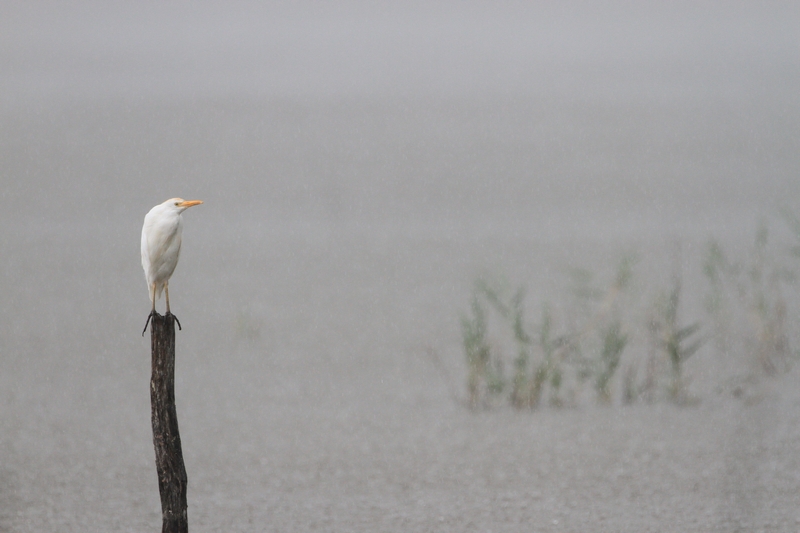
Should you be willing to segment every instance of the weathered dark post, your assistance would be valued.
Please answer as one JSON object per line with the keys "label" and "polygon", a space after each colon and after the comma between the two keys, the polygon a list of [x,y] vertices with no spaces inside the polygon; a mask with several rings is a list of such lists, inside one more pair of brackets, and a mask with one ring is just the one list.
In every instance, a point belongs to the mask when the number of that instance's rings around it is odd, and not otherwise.
{"label": "weathered dark post", "polygon": [[151,328],[152,366],[151,389],[151,408],[153,437],[162,510],[162,533],[188,533],[187,500],[187,476],[183,459],[176,410],[174,390],[175,346],[175,318],[170,312],[163,316],[156,313],[152,315]]}

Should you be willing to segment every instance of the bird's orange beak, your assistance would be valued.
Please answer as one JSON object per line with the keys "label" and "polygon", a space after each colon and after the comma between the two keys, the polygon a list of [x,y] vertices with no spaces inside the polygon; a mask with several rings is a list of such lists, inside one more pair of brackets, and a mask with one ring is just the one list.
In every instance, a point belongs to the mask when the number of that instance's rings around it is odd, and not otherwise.
{"label": "bird's orange beak", "polygon": [[185,201],[178,204],[178,207],[186,208],[201,204],[203,203],[203,201],[197,200],[188,200],[190,201]]}

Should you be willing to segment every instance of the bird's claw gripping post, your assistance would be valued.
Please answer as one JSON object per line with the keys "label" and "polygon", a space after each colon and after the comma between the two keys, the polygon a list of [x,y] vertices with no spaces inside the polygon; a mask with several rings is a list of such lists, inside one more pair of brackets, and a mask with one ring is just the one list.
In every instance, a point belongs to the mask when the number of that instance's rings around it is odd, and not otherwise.
{"label": "bird's claw gripping post", "polygon": [[142,334],[143,337],[144,335],[151,320],[151,319],[156,312],[155,311],[151,311],[151,312],[148,316]]}
{"label": "bird's claw gripping post", "polygon": [[[179,330],[183,331],[182,330],[181,324],[176,316],[170,312],[165,313],[165,318],[170,318],[177,323]],[[154,315],[157,315],[157,312],[151,311],[152,312],[148,315],[146,323],[142,333],[143,337],[151,320]]]}
{"label": "bird's claw gripping post", "polygon": [[178,319],[175,315],[168,311],[165,315],[166,318],[171,318],[177,323],[179,330],[183,331],[180,323]]}

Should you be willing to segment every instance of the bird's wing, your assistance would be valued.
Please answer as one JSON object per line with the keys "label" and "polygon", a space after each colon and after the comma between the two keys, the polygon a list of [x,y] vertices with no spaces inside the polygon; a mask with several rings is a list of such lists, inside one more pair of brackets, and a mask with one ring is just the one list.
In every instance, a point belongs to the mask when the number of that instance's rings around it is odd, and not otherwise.
{"label": "bird's wing", "polygon": [[146,224],[143,230],[142,251],[143,266],[146,258],[148,263],[145,269],[150,283],[156,282],[161,283],[166,282],[172,274],[177,264],[181,243],[181,220],[178,216],[158,223]]}

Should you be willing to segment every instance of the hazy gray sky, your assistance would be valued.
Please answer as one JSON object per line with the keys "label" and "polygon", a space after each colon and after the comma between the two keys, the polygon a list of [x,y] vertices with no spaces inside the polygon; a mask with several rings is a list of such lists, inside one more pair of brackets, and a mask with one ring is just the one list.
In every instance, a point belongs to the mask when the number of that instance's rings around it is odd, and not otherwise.
{"label": "hazy gray sky", "polygon": [[231,91],[289,95],[376,94],[434,94],[529,93],[537,91],[626,91],[629,96],[642,90],[669,96],[670,91],[704,90],[698,84],[733,92],[758,86],[759,72],[797,77],[800,32],[796,32],[800,9],[796,3],[671,2],[645,6],[639,2],[491,3],[450,2],[391,5],[366,2],[194,3],[41,3],[5,2],[0,9],[0,88],[8,95],[33,92],[47,95],[125,93],[180,93],[186,95]]}

